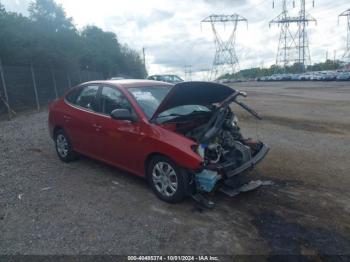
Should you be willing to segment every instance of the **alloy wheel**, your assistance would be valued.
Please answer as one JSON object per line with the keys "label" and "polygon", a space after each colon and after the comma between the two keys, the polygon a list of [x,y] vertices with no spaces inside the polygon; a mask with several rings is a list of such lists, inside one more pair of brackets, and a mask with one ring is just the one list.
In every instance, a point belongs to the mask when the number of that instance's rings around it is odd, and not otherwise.
{"label": "alloy wheel", "polygon": [[155,187],[158,192],[164,196],[169,197],[173,196],[176,192],[178,187],[178,182],[177,175],[173,167],[169,164],[165,162],[159,162],[153,167],[152,174],[152,179]]}
{"label": "alloy wheel", "polygon": [[68,142],[66,138],[63,134],[59,134],[56,138],[56,145],[58,154],[63,158],[67,157],[68,153]]}

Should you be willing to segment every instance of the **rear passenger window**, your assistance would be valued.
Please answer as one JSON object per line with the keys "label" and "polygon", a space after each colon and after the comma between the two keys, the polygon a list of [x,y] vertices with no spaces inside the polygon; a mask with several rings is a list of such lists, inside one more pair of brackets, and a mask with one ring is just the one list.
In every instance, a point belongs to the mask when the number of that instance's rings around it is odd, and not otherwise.
{"label": "rear passenger window", "polygon": [[99,87],[98,85],[91,85],[83,87],[77,98],[75,103],[76,105],[90,110],[97,111],[98,109],[96,97]]}

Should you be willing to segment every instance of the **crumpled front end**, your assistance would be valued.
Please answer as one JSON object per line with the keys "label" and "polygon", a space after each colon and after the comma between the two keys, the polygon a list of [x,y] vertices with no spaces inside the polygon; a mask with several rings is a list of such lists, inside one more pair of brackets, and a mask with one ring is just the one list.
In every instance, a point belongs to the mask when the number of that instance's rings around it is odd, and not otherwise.
{"label": "crumpled front end", "polygon": [[[232,110],[230,105],[234,103],[238,105],[256,118],[262,120],[261,116],[246,104],[238,100],[238,97],[246,97],[246,92],[241,92],[220,84],[207,82],[189,82],[176,85],[169,93],[157,110],[152,118],[153,121],[164,126],[173,125],[173,131],[181,134],[192,140],[195,144],[191,145],[191,149],[199,155],[202,160],[202,169],[189,172],[193,175],[191,182],[192,196],[204,192],[212,192],[218,189],[233,196],[236,192],[246,191],[258,187],[258,183],[253,183],[249,182],[249,176],[246,176],[246,171],[250,170],[265,157],[269,149],[263,142],[245,138],[241,133],[238,123],[238,118]],[[163,113],[168,110],[167,114],[161,115]],[[185,111],[186,105],[190,106]]]}

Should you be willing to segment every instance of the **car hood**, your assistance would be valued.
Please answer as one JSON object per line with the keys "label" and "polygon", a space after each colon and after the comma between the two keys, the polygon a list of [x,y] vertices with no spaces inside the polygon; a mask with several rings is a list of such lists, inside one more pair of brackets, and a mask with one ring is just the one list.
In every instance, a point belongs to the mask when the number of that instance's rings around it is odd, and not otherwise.
{"label": "car hood", "polygon": [[211,82],[192,81],[190,82],[182,82],[175,85],[169,92],[160,104],[151,119],[155,119],[159,114],[169,109],[180,106],[185,105],[208,105],[216,103],[220,103],[237,91],[225,85],[217,83]]}

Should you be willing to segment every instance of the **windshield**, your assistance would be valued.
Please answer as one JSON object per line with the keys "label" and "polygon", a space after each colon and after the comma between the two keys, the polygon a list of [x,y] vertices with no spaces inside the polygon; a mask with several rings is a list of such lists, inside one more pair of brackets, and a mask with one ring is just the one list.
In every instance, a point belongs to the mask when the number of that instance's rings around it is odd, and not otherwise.
{"label": "windshield", "polygon": [[171,88],[171,86],[158,86],[154,87],[141,87],[129,88],[128,90],[132,95],[135,99],[149,120],[151,118],[162,101],[166,95],[167,95]]}

